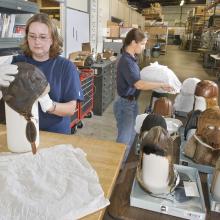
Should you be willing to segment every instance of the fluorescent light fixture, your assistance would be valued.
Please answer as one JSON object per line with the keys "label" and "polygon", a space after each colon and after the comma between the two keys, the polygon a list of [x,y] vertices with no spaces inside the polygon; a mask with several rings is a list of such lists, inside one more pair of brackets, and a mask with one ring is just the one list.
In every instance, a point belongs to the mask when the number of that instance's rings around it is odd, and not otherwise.
{"label": "fluorescent light fixture", "polygon": [[181,0],[180,4],[181,8],[184,4],[184,0]]}

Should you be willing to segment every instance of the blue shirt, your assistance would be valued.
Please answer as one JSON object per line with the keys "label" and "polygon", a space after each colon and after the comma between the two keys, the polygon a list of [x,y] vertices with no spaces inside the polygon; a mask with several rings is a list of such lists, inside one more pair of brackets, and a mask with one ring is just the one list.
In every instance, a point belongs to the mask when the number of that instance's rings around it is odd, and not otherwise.
{"label": "blue shirt", "polygon": [[[23,55],[20,55],[13,57],[13,63],[18,62],[26,62],[34,65],[40,69],[45,75],[50,85],[50,90],[49,95],[52,100],[56,102],[65,103],[74,100],[83,101],[83,94],[79,77],[79,74],[74,64],[68,60],[62,57],[58,56],[42,62],[36,61],[29,57]],[[44,130],[46,131],[66,134],[70,134],[71,130],[70,126],[71,120],[70,116],[63,117],[51,114],[44,113],[39,106],[39,124],[40,130]]]}
{"label": "blue shirt", "polygon": [[135,83],[140,80],[140,71],[136,58],[130,55],[129,53],[125,52],[124,52],[120,58],[117,67],[117,91],[119,96],[123,96],[136,95],[137,91],[137,90],[134,86]]}

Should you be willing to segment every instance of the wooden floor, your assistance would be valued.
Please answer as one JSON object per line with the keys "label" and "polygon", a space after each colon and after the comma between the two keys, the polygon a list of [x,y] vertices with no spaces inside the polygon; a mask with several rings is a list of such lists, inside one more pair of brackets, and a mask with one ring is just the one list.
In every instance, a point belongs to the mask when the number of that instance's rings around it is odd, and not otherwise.
{"label": "wooden floor", "polygon": [[[151,62],[159,61],[159,63],[167,66],[174,71],[178,78],[182,81],[190,77],[196,77],[200,79],[205,79],[214,80],[218,79],[213,74],[209,74],[210,70],[205,70],[202,66],[202,58],[199,53],[185,51],[180,49],[176,46],[171,45],[167,47],[167,54],[163,55],[156,59],[146,59],[144,63],[143,67],[147,65]],[[106,110],[102,116],[95,116],[95,115],[91,118],[82,120],[84,125],[82,129],[78,129],[75,135],[83,136],[84,135],[101,139],[114,141],[116,138],[116,125],[112,107],[113,102]],[[141,93],[138,101],[139,103],[139,112],[143,113],[145,108],[149,103],[149,99],[151,92],[145,91]]]}

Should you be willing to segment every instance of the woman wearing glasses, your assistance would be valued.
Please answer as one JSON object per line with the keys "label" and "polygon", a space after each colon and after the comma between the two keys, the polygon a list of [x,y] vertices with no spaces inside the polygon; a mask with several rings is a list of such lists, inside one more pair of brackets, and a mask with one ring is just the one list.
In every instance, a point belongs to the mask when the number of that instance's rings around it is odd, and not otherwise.
{"label": "woman wearing glasses", "polygon": [[118,132],[116,142],[127,144],[127,147],[123,162],[125,163],[129,152],[134,140],[135,134],[134,128],[135,122],[136,117],[138,113],[138,107],[137,100],[140,90],[150,90],[158,88],[162,88],[166,91],[172,90],[169,84],[154,82],[147,82],[140,79],[140,70],[136,59],[136,55],[141,53],[145,47],[147,40],[143,32],[138,29],[134,28],[127,33],[123,46],[122,51],[122,55],[119,60],[117,67],[117,89],[118,97],[114,104],[113,108],[115,117],[117,122],[117,126]]}
{"label": "woman wearing glasses", "polygon": [[24,42],[22,46],[23,54],[14,57],[12,63],[19,62],[26,62],[37,66],[45,75],[50,85],[50,90],[49,94],[39,99],[40,104],[39,111],[39,125],[41,130],[66,134],[70,134],[70,116],[74,114],[77,100],[83,100],[83,94],[81,88],[78,71],[72,62],[60,56],[63,44],[56,27],[49,18],[47,14],[40,13],[34,15],[27,21],[25,33]]}

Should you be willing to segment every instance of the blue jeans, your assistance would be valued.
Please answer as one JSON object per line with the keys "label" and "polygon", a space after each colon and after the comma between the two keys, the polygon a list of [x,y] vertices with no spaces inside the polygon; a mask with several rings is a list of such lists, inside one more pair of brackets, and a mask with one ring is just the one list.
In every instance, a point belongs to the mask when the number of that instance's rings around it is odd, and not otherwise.
{"label": "blue jeans", "polygon": [[134,128],[136,117],[138,113],[138,107],[137,102],[136,100],[130,101],[124,98],[120,97],[118,97],[114,104],[113,109],[117,124],[118,133],[117,137],[116,142],[123,143],[127,145],[126,151],[124,157],[124,163],[129,153],[135,137],[136,133],[134,129]]}

